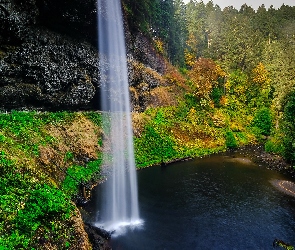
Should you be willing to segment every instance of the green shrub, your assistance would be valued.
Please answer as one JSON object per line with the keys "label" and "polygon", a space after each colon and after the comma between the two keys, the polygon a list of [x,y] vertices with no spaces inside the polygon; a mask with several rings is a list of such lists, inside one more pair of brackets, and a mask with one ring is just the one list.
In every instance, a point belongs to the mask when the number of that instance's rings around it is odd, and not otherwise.
{"label": "green shrub", "polygon": [[196,107],[198,105],[196,97],[193,94],[187,93],[184,96],[185,101],[185,105],[184,106],[186,110],[188,110],[193,107]]}
{"label": "green shrub", "polygon": [[96,126],[101,127],[102,123],[102,115],[101,113],[92,111],[93,112],[88,112],[85,114]]}
{"label": "green shrub", "polygon": [[58,112],[48,112],[40,113],[39,116],[41,120],[42,120],[44,124],[56,124],[61,123],[66,121],[68,122],[72,120],[75,116],[75,113],[72,113],[68,111],[62,111]]}
{"label": "green shrub", "polygon": [[67,161],[72,161],[74,158],[74,153],[69,151],[67,152],[66,153],[64,157],[64,161],[66,162]]}
{"label": "green shrub", "polygon": [[154,118],[153,122],[157,125],[165,124],[166,119],[165,119],[163,110],[160,109],[156,114],[155,118]]}
{"label": "green shrub", "polygon": [[225,135],[226,143],[226,147],[229,148],[235,148],[239,145],[238,144],[235,137],[233,132],[231,131],[227,131]]}
{"label": "green shrub", "polygon": [[39,185],[33,190],[30,193],[28,200],[26,201],[24,209],[19,211],[15,220],[16,227],[18,231],[29,235],[36,230],[41,226],[48,226],[51,230],[53,226],[52,222],[60,220],[64,220],[69,219],[74,208],[71,202],[67,198],[64,193],[57,189],[49,186],[45,184]]}
{"label": "green shrub", "polygon": [[282,154],[284,153],[284,149],[283,145],[281,141],[278,141],[274,139],[268,139],[270,140],[266,140],[268,141],[266,142],[264,147],[266,152],[273,153]]}
{"label": "green shrub", "polygon": [[248,143],[248,141],[247,134],[244,132],[236,132],[235,134],[238,142],[236,143],[239,145],[244,145]]}
{"label": "green shrub", "polygon": [[155,128],[150,125],[147,125],[141,137],[139,138],[135,138],[134,145],[135,146],[136,164],[141,167],[166,162],[176,157],[177,153],[175,149],[174,150],[175,144],[169,136],[165,134],[161,134],[155,130]]}
{"label": "green shrub", "polygon": [[219,88],[220,87],[217,87],[213,88],[211,93],[210,95],[216,107],[219,107],[220,105],[220,100],[224,93],[223,89]]}
{"label": "green shrub", "polygon": [[62,236],[67,229],[62,227],[62,223],[69,218],[73,211],[74,207],[66,195],[61,191],[44,183],[43,178],[37,179],[32,177],[31,169],[27,169],[23,166],[18,166],[16,161],[9,159],[5,152],[1,150],[0,155],[0,175],[1,173],[0,183],[0,249],[32,249],[31,245],[36,244],[35,240],[36,234],[39,234],[39,228],[42,228],[41,231],[46,234],[47,232]]}
{"label": "green shrub", "polygon": [[269,108],[264,107],[264,108],[259,109],[256,113],[252,123],[252,126],[259,128],[261,132],[261,134],[265,136],[269,136],[271,131],[272,125],[272,117],[271,112]]}
{"label": "green shrub", "polygon": [[65,179],[62,184],[62,188],[67,194],[71,196],[76,195],[79,191],[79,187],[80,183],[85,183],[89,181],[93,178],[97,178],[98,180],[99,176],[100,168],[102,160],[101,155],[97,160],[89,162],[86,166],[73,165],[67,169],[67,174]]}
{"label": "green shrub", "polygon": [[[40,244],[39,239],[43,239],[59,249],[68,249],[73,241],[73,225],[69,217],[74,213],[74,207],[70,199],[70,195],[63,190],[59,190],[51,185],[52,181],[37,163],[39,154],[39,146],[42,145],[58,146],[59,141],[51,135],[47,125],[56,125],[60,126],[63,123],[69,123],[75,118],[82,115],[78,114],[66,112],[44,112],[46,113],[12,111],[11,113],[0,113],[0,249],[40,249]],[[75,188],[79,185],[79,181],[88,181],[96,175],[99,171],[100,159],[90,163],[81,170],[77,171],[76,178],[80,180],[75,183]],[[90,115],[93,122],[99,124],[100,114],[94,113]],[[74,157],[73,153],[67,152],[64,160],[69,162],[73,161]]]}

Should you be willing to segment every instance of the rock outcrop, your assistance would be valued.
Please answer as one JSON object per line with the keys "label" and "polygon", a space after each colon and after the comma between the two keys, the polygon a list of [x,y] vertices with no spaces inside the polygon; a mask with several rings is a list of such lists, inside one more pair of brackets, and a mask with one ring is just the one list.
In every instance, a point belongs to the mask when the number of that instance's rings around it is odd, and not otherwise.
{"label": "rock outcrop", "polygon": [[[97,43],[97,2],[93,0],[80,1],[76,0],[67,1],[47,0],[30,0],[26,1],[14,0],[0,0],[0,97],[1,101],[0,108],[6,110],[28,108],[48,110],[98,108],[99,77]],[[137,93],[138,97],[134,106],[142,105],[141,109],[145,109],[145,101],[139,101],[140,99],[145,100],[146,96],[145,90],[159,86],[164,82],[161,76],[165,71],[165,60],[158,54],[145,36],[140,32],[130,33],[125,21],[125,29],[129,67],[129,73],[130,85],[138,90]],[[142,67],[133,67],[140,64]]]}
{"label": "rock outcrop", "polygon": [[[7,108],[34,107],[52,108],[56,109],[84,107],[90,103],[95,96],[99,74],[98,67],[98,58],[96,49],[87,41],[70,37],[68,34],[62,34],[57,32],[59,27],[57,26],[56,30],[45,27],[46,22],[42,21],[46,15],[46,6],[47,1],[36,1],[32,0],[27,2],[15,1],[7,1],[1,4],[1,10],[0,21],[1,25],[0,48],[0,95],[2,107]],[[65,14],[60,17],[57,14],[56,19],[61,21]],[[67,17],[71,20],[76,17]],[[57,13],[53,9],[51,13]]]}

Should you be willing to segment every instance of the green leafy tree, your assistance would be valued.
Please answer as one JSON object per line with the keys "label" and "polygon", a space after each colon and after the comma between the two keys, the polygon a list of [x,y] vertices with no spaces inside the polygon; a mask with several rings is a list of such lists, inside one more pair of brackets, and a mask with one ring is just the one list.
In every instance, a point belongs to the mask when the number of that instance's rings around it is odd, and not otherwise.
{"label": "green leafy tree", "polygon": [[217,60],[221,66],[229,71],[237,69],[246,70],[252,69],[254,66],[258,64],[260,55],[263,48],[262,43],[261,34],[257,30],[253,30],[251,24],[251,19],[247,16],[242,15],[234,10],[231,9],[223,11],[223,18],[220,24],[220,32],[215,34],[218,37],[212,37],[211,48],[208,50],[210,55],[213,59]]}
{"label": "green leafy tree", "polygon": [[265,47],[263,54],[263,61],[266,68],[269,73],[269,77],[271,80],[271,87],[273,90],[273,106],[275,110],[279,113],[283,111],[282,105],[284,101],[286,94],[295,89],[295,54],[290,52],[295,48],[295,43],[290,43],[286,44],[282,41],[278,41]]}
{"label": "green leafy tree", "polygon": [[206,8],[205,4],[201,1],[201,2],[194,1],[190,1],[186,6],[186,27],[188,35],[187,37],[186,44],[187,53],[191,54],[196,58],[202,55],[202,51],[206,48],[205,25],[206,15]]}
{"label": "green leafy tree", "polygon": [[249,87],[248,96],[249,104],[251,107],[255,107],[260,108],[265,106],[269,107],[271,103],[272,92],[271,83],[271,79],[269,78],[269,74],[264,65],[264,64],[260,63],[252,70],[251,75],[251,83]]}
{"label": "green leafy tree", "polygon": [[282,129],[284,136],[284,149],[285,147],[284,155],[290,162],[294,164],[295,162],[295,91],[292,92],[286,96],[286,101],[284,105],[283,124]]}
{"label": "green leafy tree", "polygon": [[272,124],[272,116],[271,112],[269,108],[263,107],[265,108],[262,108],[256,112],[254,119],[252,123],[254,127],[256,127],[260,130],[262,135],[269,136],[271,132]]}
{"label": "green leafy tree", "polygon": [[228,107],[232,110],[236,111],[240,109],[246,105],[248,104],[247,94],[248,90],[248,85],[249,79],[248,75],[240,70],[235,70],[230,74],[225,86],[226,88],[226,92],[228,99]]}
{"label": "green leafy tree", "polygon": [[172,38],[171,36],[169,41],[173,43],[173,47],[169,46],[169,51],[172,55],[170,56],[172,60],[172,62],[181,67],[185,66],[184,52],[187,34],[186,26],[185,11],[185,5],[182,0],[175,0],[173,1],[174,9],[174,17],[173,15],[174,21],[172,27],[171,25],[171,30],[174,35]]}

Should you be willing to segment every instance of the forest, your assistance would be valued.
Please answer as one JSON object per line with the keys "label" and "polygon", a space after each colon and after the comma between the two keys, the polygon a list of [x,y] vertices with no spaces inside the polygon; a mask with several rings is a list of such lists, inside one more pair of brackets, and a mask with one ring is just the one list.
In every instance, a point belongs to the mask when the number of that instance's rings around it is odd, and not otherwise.
{"label": "forest", "polygon": [[[181,0],[122,0],[122,7],[125,20],[132,36],[138,32],[148,39],[153,51],[163,62],[163,71],[159,72],[134,60],[131,64],[138,79],[137,86],[130,86],[130,94],[136,97],[138,86],[142,86],[143,94],[136,98],[146,100],[147,106],[134,105],[132,115],[136,166],[138,169],[182,159],[198,157],[247,145],[263,145],[265,151],[284,158],[292,171],[295,166],[295,6],[282,5],[279,9],[262,5],[256,10],[245,4],[239,10],[232,7],[221,8],[210,1],[206,4],[201,1],[191,0],[187,5]],[[85,41],[75,40],[80,33],[70,30],[75,36],[70,39],[74,46],[65,45],[68,40],[57,38],[48,31],[37,33],[33,19],[38,11],[28,19],[23,34],[13,17],[9,19],[17,24],[5,31],[13,37],[6,40],[0,36],[0,76],[8,71],[8,62],[13,69],[1,83],[1,88],[5,81],[14,84],[13,77],[24,77],[24,86],[16,82],[25,92],[8,88],[0,91],[9,96],[8,101],[15,103],[34,92],[34,88],[28,84],[29,80],[41,81],[43,76],[34,73],[40,66],[49,80],[46,84],[47,97],[54,90],[53,98],[46,100],[45,105],[52,102],[74,105],[67,110],[35,110],[0,112],[0,249],[92,249],[91,242],[85,232],[80,213],[77,208],[81,206],[81,199],[88,198],[91,190],[101,179],[102,145],[102,115],[95,110],[82,111],[64,93],[63,80],[71,82],[74,78],[68,71],[75,71],[80,85],[72,91],[77,97],[79,88],[83,90],[82,99],[91,99],[95,89],[92,84],[98,77],[88,77],[97,73],[92,67],[95,63],[89,54],[97,56]],[[52,22],[54,34],[65,31],[63,19],[55,21],[46,17],[35,19],[45,26],[46,22]],[[23,62],[25,69],[33,70],[26,73],[17,70],[21,68],[17,62],[22,53],[29,58]],[[51,67],[36,63],[39,53],[45,58],[52,58]],[[44,13],[50,16],[49,8],[53,6],[57,13],[57,1],[45,1]],[[31,39],[26,30],[27,23],[33,26],[37,39]],[[58,67],[54,63],[65,58],[69,68]],[[43,104],[42,91],[37,87],[36,100]],[[46,49],[34,50],[35,43],[46,44]],[[23,52],[9,57],[8,53],[17,51],[24,44]],[[27,9],[16,0],[20,10]],[[70,56],[61,54],[68,48]],[[67,18],[66,22],[71,23],[75,18]],[[30,4],[43,2],[30,0]],[[61,17],[71,16],[69,11]],[[82,19],[81,27],[88,22]],[[78,60],[83,61],[83,66],[77,64]],[[50,73],[53,67],[54,71],[52,80]],[[78,71],[85,66],[85,72]],[[65,6],[70,5],[69,1],[65,1]],[[70,1],[73,5],[80,1]],[[93,1],[87,1],[90,7]],[[148,85],[149,79],[154,82]],[[61,25],[54,30],[56,24]]]}
{"label": "forest", "polygon": [[[252,141],[250,134],[264,144],[267,151],[282,154],[291,164],[295,161],[294,135],[295,113],[294,109],[295,63],[294,57],[295,41],[295,7],[283,5],[278,10],[271,6],[267,10],[263,4],[256,10],[246,4],[242,5],[238,11],[231,6],[222,9],[211,1],[205,4],[201,1],[191,1],[185,5],[181,0],[169,1],[144,1],[140,4],[130,1],[124,1],[124,9],[127,14],[129,25],[135,29],[139,29],[152,40],[157,51],[165,56],[178,70],[168,72],[166,76],[172,85],[178,85],[185,90],[180,103],[186,108],[179,108],[183,111],[187,109],[187,115],[179,114],[176,120],[180,122],[183,115],[186,122],[194,111],[199,115],[198,121],[189,121],[188,137],[192,138],[192,135],[203,134],[203,137],[209,139],[214,130],[222,128],[230,145],[239,145]],[[159,110],[155,117],[166,116],[165,121],[170,115],[168,110],[164,111]],[[171,136],[175,138],[185,129],[181,127]],[[218,140],[211,138],[213,142],[218,146]],[[172,124],[173,129],[177,130],[176,124]],[[183,135],[179,135],[183,139]]]}

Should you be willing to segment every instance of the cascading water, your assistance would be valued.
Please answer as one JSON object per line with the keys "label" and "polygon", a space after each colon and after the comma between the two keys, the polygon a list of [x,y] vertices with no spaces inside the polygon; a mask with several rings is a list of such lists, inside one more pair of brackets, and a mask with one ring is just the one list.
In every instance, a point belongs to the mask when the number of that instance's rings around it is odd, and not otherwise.
{"label": "cascading water", "polygon": [[105,128],[104,153],[104,163],[107,179],[103,193],[103,199],[99,217],[99,226],[109,231],[118,231],[122,226],[135,225],[140,224],[138,205],[137,179],[135,166],[130,111],[130,104],[128,78],[125,42],[123,28],[123,24],[120,0],[98,0],[98,30],[99,32],[100,74],[102,109],[104,111],[103,120],[103,127]]}

